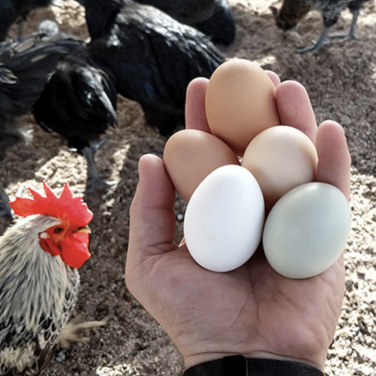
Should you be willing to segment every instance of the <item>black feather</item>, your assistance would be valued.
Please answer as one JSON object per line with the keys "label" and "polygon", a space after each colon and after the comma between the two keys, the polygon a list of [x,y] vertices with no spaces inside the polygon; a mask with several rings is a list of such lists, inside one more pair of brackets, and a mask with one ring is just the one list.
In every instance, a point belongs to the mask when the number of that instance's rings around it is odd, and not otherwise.
{"label": "black feather", "polygon": [[25,21],[31,11],[37,8],[41,7],[45,7],[49,6],[52,2],[52,0],[0,0],[0,41],[4,41],[8,34],[9,30],[13,23],[18,22]]}
{"label": "black feather", "polygon": [[227,45],[231,44],[235,38],[236,30],[235,21],[233,17],[232,12],[227,0],[178,0],[174,1],[166,0],[136,0],[139,3],[151,5],[165,12],[178,21],[196,28],[209,36],[214,43],[221,43]]}
{"label": "black feather", "polygon": [[51,130],[63,136],[67,139],[69,147],[74,148],[81,152],[83,148],[91,146],[91,142],[98,141],[99,137],[106,132],[109,126],[115,126],[117,122],[116,110],[117,92],[113,81],[107,73],[97,67],[91,58],[85,45],[80,45],[74,52],[66,56],[64,60],[48,82],[39,98],[34,105],[32,111],[37,123],[47,130]]}
{"label": "black feather", "polygon": [[[21,117],[30,111],[32,107],[39,97],[46,83],[62,57],[70,52],[76,46],[69,41],[44,42],[36,41],[34,37],[30,37],[21,43],[9,42],[4,42],[0,43],[0,160],[5,158],[7,148],[19,141],[27,141],[29,137],[28,133],[23,127],[20,121]],[[0,183],[0,215],[11,215],[11,211],[8,203],[8,198],[3,188]]]}
{"label": "black feather", "polygon": [[118,92],[125,97],[140,103],[145,113],[147,121],[158,128],[161,134],[168,135],[172,133],[178,123],[184,123],[184,110],[186,89],[190,81],[198,76],[209,77],[220,63],[224,62],[225,58],[203,33],[189,26],[180,23],[161,11],[151,6],[139,4],[131,0],[79,0],[86,7],[86,18],[90,35],[92,39],[88,47],[93,57],[104,69],[113,74]]}
{"label": "black feather", "polygon": [[36,42],[32,39],[27,39],[21,43],[9,42],[4,42],[0,43],[0,145],[2,139],[7,135],[12,134],[22,138],[22,132],[19,125],[16,120],[30,111],[32,107],[39,97],[46,83],[62,57],[70,52],[73,47],[72,43],[64,41],[52,42]]}

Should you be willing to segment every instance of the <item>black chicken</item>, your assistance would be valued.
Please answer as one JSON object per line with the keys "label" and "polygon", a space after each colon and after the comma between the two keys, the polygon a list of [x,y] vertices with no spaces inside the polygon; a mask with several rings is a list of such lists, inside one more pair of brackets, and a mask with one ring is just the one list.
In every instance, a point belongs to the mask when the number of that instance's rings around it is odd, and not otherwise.
{"label": "black chicken", "polygon": [[[107,187],[110,183],[103,181],[97,172],[94,161],[94,153],[105,141],[99,142],[100,136],[105,133],[109,126],[116,126],[117,122],[116,110],[117,98],[117,92],[112,78],[94,63],[85,44],[77,39],[77,48],[69,54],[65,56],[49,80],[40,96],[33,106],[32,111],[36,121],[42,128],[48,131],[52,130],[67,139],[68,145],[86,158],[88,165],[88,182],[91,187],[88,191],[93,191]],[[49,40],[63,39],[67,38],[73,41],[71,36],[62,33],[51,36]]]}
{"label": "black chicken", "polygon": [[86,18],[91,40],[88,47],[94,59],[106,70],[113,74],[117,88],[118,93],[141,104],[148,123],[157,127],[162,135],[169,136],[178,124],[184,122],[184,109],[187,84],[194,78],[199,76],[210,77],[212,73],[225,59],[219,51],[207,38],[203,33],[189,26],[180,23],[161,11],[154,7],[137,3],[131,0],[78,0],[86,9]]}
{"label": "black chicken", "polygon": [[24,23],[31,12],[35,9],[40,8],[44,8],[48,7],[54,3],[54,0],[30,0],[26,2],[25,1],[25,5],[22,9],[20,13],[19,18],[17,21],[19,25],[18,30],[18,38],[22,40],[23,34],[23,29]]}
{"label": "black chicken", "polygon": [[26,19],[30,12],[35,9],[41,7],[46,7],[50,5],[54,0],[0,0],[0,41],[4,41],[8,34],[9,30],[13,23],[18,22],[19,24],[19,28],[18,37],[21,38],[22,36],[22,29],[23,23]]}
{"label": "black chicken", "polygon": [[[74,46],[70,41],[50,42],[41,42],[35,43],[34,39],[26,39],[22,43],[8,42],[4,42],[0,43],[0,160],[4,159],[7,148],[19,141],[24,141],[29,138],[27,133],[23,128],[19,118],[29,112],[41,93],[51,73],[56,67],[61,57],[69,53]],[[9,215],[11,212],[8,202],[8,198],[0,184],[0,215]]]}
{"label": "black chicken", "polygon": [[275,17],[277,26],[284,30],[288,30],[296,26],[305,16],[310,10],[317,10],[321,12],[323,17],[324,28],[317,42],[312,46],[297,50],[298,53],[310,52],[314,53],[320,50],[327,43],[326,38],[330,37],[329,32],[333,25],[337,23],[340,14],[347,6],[353,15],[353,16],[350,28],[348,34],[335,34],[331,37],[341,37],[345,40],[350,39],[356,39],[355,29],[358,16],[363,3],[370,0],[284,0],[281,8],[279,11],[275,8],[272,7],[271,9]]}
{"label": "black chicken", "polygon": [[230,45],[235,38],[236,28],[232,12],[227,0],[178,0],[174,1],[166,0],[135,0],[139,3],[155,6],[180,22],[194,27],[209,36],[214,43],[221,43],[225,45]]}

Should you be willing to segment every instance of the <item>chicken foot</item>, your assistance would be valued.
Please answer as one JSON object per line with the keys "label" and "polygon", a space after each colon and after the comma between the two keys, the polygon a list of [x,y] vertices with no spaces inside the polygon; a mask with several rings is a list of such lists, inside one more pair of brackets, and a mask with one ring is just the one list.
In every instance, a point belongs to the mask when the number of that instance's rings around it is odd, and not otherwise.
{"label": "chicken foot", "polygon": [[320,51],[322,48],[324,46],[330,43],[326,40],[326,39],[328,35],[331,28],[332,27],[325,27],[320,36],[317,42],[312,46],[304,48],[298,49],[295,51],[298,53],[302,53],[311,52],[311,56],[316,52]]}
{"label": "chicken foot", "polygon": [[16,38],[17,42],[22,42],[23,38],[24,28],[25,19],[24,21],[23,19],[19,21],[17,28],[17,36]]}
{"label": "chicken foot", "polygon": [[81,317],[79,316],[68,323],[63,329],[60,338],[59,343],[59,347],[65,349],[69,348],[72,342],[77,343],[85,343],[89,341],[89,338],[84,335],[83,332],[84,330],[96,328],[107,324],[106,320],[100,321],[95,321],[81,322]]}
{"label": "chicken foot", "polygon": [[353,11],[352,10],[353,16],[348,33],[339,33],[328,35],[329,38],[340,38],[342,43],[343,42],[349,40],[355,40],[357,39],[356,32],[356,27],[357,21],[360,11],[359,9]]}
{"label": "chicken foot", "polygon": [[117,181],[108,182],[101,178],[96,168],[94,158],[96,151],[100,149],[108,140],[110,138],[106,138],[99,143],[94,144],[90,147],[86,147],[81,150],[82,154],[85,158],[87,162],[88,168],[88,183],[89,189],[87,189],[87,193],[92,193],[96,191],[105,189],[109,187],[118,183]]}
{"label": "chicken foot", "polygon": [[[0,217],[9,216],[9,217],[13,217],[13,212],[9,205],[9,198],[0,182]],[[15,134],[2,134],[0,140],[0,160],[4,159],[5,157],[5,152],[7,148],[16,143],[19,139]]]}

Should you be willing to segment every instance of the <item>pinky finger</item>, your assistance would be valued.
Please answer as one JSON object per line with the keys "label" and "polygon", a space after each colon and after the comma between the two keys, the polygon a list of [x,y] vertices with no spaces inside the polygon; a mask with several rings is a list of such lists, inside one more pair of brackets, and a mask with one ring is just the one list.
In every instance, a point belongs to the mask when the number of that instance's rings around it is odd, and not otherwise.
{"label": "pinky finger", "polygon": [[265,70],[265,71],[268,75],[271,80],[275,86],[276,88],[281,82],[279,76],[274,72],[269,70]]}
{"label": "pinky finger", "polygon": [[327,183],[335,186],[342,191],[348,200],[350,193],[350,175],[351,157],[348,148],[346,139],[343,128],[337,123],[333,121],[325,121],[318,128],[316,139],[316,147],[319,158],[316,181]]}

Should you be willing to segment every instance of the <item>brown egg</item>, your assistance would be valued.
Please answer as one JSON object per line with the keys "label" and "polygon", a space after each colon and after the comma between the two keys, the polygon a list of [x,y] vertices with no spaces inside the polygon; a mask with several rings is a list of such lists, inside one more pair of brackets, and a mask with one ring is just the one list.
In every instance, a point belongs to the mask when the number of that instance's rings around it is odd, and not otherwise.
{"label": "brown egg", "polygon": [[218,167],[229,164],[235,164],[239,165],[238,159],[232,150],[224,142],[210,134],[199,130],[190,129],[186,129],[173,134],[166,143],[163,156],[165,166],[170,177],[177,191],[182,198],[188,201],[196,188],[207,175]]}
{"label": "brown egg", "polygon": [[277,200],[290,190],[304,183],[312,182],[315,177],[318,159],[316,148],[310,139],[302,132],[295,128],[287,126],[278,126],[267,129],[255,137],[246,149],[241,164],[253,174],[260,186],[264,196],[266,209],[270,210]]}
{"label": "brown egg", "polygon": [[206,112],[209,125],[211,130],[214,135],[220,138],[230,146],[238,156],[242,156],[247,146],[250,142],[257,134],[266,129],[273,126],[279,125],[280,121],[275,100],[275,86],[267,74],[257,63],[242,59],[234,58],[220,65],[214,72],[209,81],[206,94]]}

